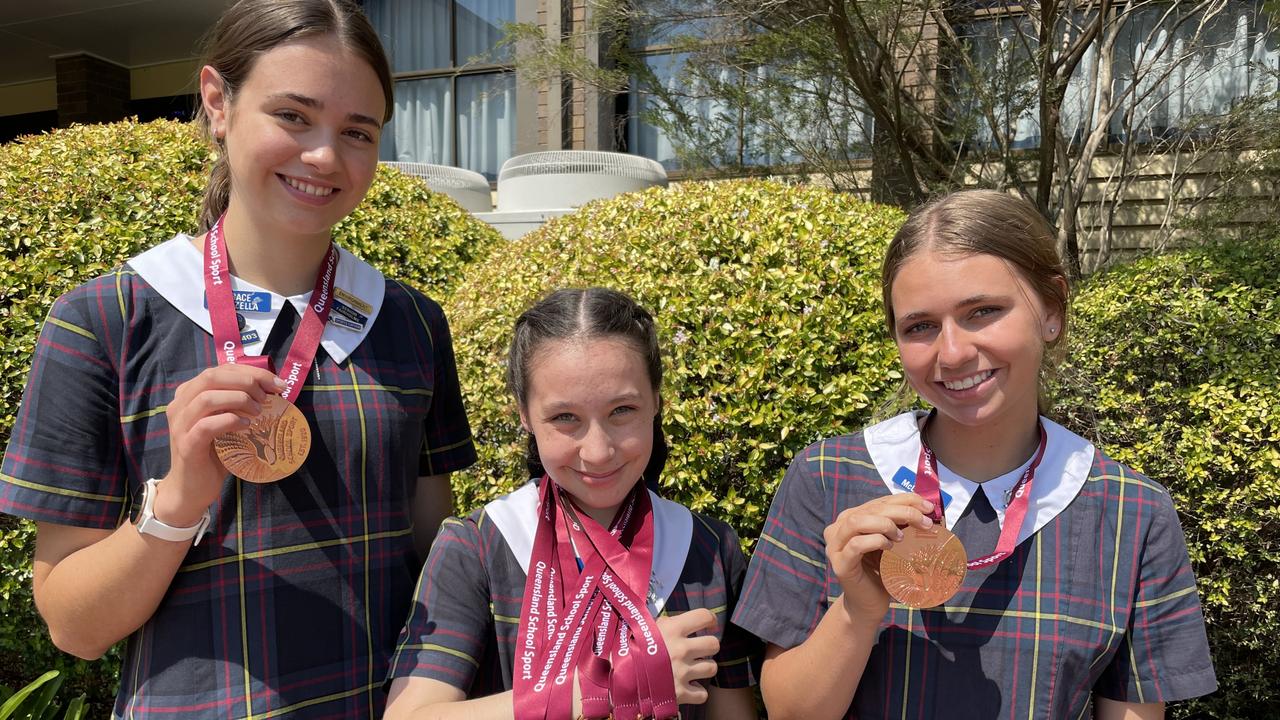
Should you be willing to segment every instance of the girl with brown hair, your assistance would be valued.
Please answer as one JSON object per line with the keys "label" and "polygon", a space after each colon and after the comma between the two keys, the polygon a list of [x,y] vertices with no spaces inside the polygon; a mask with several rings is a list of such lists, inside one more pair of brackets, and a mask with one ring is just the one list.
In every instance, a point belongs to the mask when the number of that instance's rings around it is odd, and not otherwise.
{"label": "girl with brown hair", "polygon": [[0,510],[37,521],[34,579],[35,601],[57,646],[80,657],[96,658],[127,637],[114,717],[373,717],[382,714],[385,671],[429,536],[451,508],[446,474],[473,461],[474,451],[460,396],[447,323],[437,303],[383,275],[331,241],[331,229],[360,203],[374,178],[380,134],[392,111],[390,71],[377,37],[357,6],[346,0],[242,0],[227,10],[215,27],[200,76],[201,122],[218,152],[196,236],[178,235],[58,299],[43,330],[0,478]]}
{"label": "girl with brown hair", "polygon": [[652,492],[666,459],[660,412],[662,364],[654,318],[627,295],[603,288],[555,291],[521,315],[516,324],[507,366],[508,382],[530,441],[528,460],[530,482],[464,518],[447,520],[424,568],[415,603],[392,662],[388,719],[431,718],[628,718],[752,720],[758,643],[728,623],[747,564],[731,527]]}
{"label": "girl with brown hair", "polygon": [[932,409],[902,414],[856,433],[817,442],[795,457],[772,504],[734,620],[768,642],[761,684],[770,718],[1061,718],[1146,719],[1162,717],[1164,702],[1206,694],[1217,686],[1182,530],[1167,491],[1047,418],[1040,385],[1061,349],[1068,322],[1068,287],[1049,226],[1030,203],[996,191],[965,191],[915,210],[888,247],[882,278],[886,324],[898,347],[906,382]]}

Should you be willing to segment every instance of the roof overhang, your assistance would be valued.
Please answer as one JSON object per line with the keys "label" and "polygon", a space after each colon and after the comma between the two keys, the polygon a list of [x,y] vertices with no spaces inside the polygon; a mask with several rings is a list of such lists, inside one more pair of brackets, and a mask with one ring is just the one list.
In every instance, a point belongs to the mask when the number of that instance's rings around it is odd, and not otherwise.
{"label": "roof overhang", "polygon": [[53,79],[55,75],[55,57],[86,53],[130,69],[190,60],[199,56],[201,40],[232,0],[6,0],[0,3],[0,86]]}

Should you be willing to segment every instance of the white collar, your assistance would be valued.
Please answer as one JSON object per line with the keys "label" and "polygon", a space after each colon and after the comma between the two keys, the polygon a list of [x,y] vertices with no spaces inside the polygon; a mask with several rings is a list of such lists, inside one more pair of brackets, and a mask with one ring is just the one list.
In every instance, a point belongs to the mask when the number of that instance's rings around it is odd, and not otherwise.
{"label": "white collar", "polygon": [[[649,610],[655,618],[661,613],[670,594],[678,583],[686,561],[692,537],[693,522],[692,513],[684,506],[660,497],[649,491],[653,507],[655,547],[648,599]],[[485,513],[503,536],[521,567],[527,574],[537,527],[539,492],[536,483],[531,480],[519,489],[485,505]]]}
{"label": "white collar", "polygon": [[[174,307],[208,333],[212,334],[210,317],[204,303],[203,254],[193,245],[191,236],[179,234],[172,239],[154,247],[129,260],[128,265]],[[342,363],[370,332],[384,299],[385,283],[382,273],[339,246],[339,258],[335,287],[335,303],[343,303],[367,319],[359,330],[355,329],[358,323],[341,317],[336,304],[320,344],[336,363]],[[312,291],[286,298],[233,276],[233,291],[270,295],[270,309],[266,312],[240,312],[245,321],[244,331],[257,333],[258,341],[244,346],[247,355],[260,355],[285,299],[292,303],[300,315],[304,314]]]}
{"label": "white collar", "polygon": [[[1083,486],[1092,467],[1095,451],[1091,443],[1042,416],[1040,420],[1047,434],[1047,446],[1029,496],[1029,521],[1024,523],[1018,538],[1019,544],[1044,527],[1072,502]],[[867,450],[883,482],[894,493],[909,492],[913,486],[920,450],[919,415],[908,412],[867,428],[864,433]],[[944,498],[946,526],[954,527],[975,493],[978,484],[940,467],[940,488],[949,501]],[[1003,492],[1015,484],[1025,466],[982,484],[1002,524],[1004,514]]]}

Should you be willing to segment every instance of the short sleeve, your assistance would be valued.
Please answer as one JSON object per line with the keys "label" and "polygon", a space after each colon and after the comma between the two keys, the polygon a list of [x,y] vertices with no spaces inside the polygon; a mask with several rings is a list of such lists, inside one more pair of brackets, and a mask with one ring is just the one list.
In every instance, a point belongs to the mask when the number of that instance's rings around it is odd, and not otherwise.
{"label": "short sleeve", "polygon": [[442,525],[420,577],[409,617],[401,633],[390,666],[388,680],[400,677],[422,677],[438,680],[465,692],[470,690],[481,661],[486,639],[494,634],[487,575],[480,559],[482,552],[478,528],[473,521],[449,518]]}
{"label": "short sleeve", "polygon": [[[759,673],[763,650],[760,640],[754,635],[732,622],[727,622],[721,640],[720,650],[715,659],[719,667],[713,681],[717,687],[726,688],[750,687],[758,684]],[[746,576],[747,562],[740,545],[738,535],[725,523],[720,534],[720,553],[726,584],[726,618],[732,617]]]}
{"label": "short sleeve", "polygon": [[792,461],[774,498],[748,569],[733,619],[734,623],[762,639],[785,649],[797,646],[811,634],[827,607],[827,564],[823,531],[829,523],[831,499],[824,488],[820,465],[825,446],[824,442],[809,447]]}
{"label": "short sleeve", "polygon": [[433,392],[430,408],[424,420],[424,440],[419,462],[419,476],[438,475],[466,468],[475,462],[476,456],[471,430],[464,409],[451,335],[443,310],[438,305],[416,295],[414,301],[427,305],[425,315],[432,350]]}
{"label": "short sleeve", "polygon": [[104,347],[105,319],[89,308],[113,307],[112,303],[94,303],[95,295],[107,292],[100,283],[90,283],[56,300],[40,333],[20,408],[0,468],[0,511],[32,520],[99,529],[114,529],[122,520],[127,507],[128,479],[118,399],[118,373]]}
{"label": "short sleeve", "polygon": [[1104,697],[1125,702],[1165,702],[1201,696],[1216,690],[1217,683],[1211,660],[1204,620],[1183,534],[1172,502],[1167,494],[1161,493],[1155,506],[1155,513],[1141,550],[1138,579],[1129,626],[1122,645],[1095,685],[1095,691]]}

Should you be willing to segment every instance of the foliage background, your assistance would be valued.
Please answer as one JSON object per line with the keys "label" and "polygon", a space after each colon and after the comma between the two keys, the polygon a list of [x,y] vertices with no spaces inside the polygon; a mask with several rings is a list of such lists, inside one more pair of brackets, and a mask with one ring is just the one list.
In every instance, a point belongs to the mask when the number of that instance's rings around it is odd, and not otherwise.
{"label": "foliage background", "polygon": [[1276,272],[1280,235],[1268,234],[1142,259],[1092,277],[1076,298],[1070,360],[1062,372],[1058,408],[1065,424],[1101,445],[1114,457],[1168,486],[1180,514],[1206,615],[1220,689],[1213,696],[1180,706],[1172,717],[1280,718],[1280,645],[1280,433],[1280,276]]}
{"label": "foliage background", "polygon": [[[878,281],[880,253],[904,215],[827,190],[766,181],[690,183],[592,204],[517,242],[506,243],[451,202],[394,173],[380,172],[369,199],[336,232],[342,244],[441,299],[451,317],[466,400],[481,453],[479,465],[454,477],[460,511],[473,506],[523,480],[523,446],[502,378],[505,346],[515,315],[551,287],[605,283],[627,290],[656,312],[668,353],[664,424],[674,450],[664,480],[667,495],[732,521],[749,548],[790,455],[818,437],[857,429],[894,398],[899,387],[896,357],[882,326]],[[1236,719],[1280,717],[1280,610],[1280,323],[1279,232],[1213,243],[1103,271],[1081,284],[1074,311],[1070,358],[1054,390],[1061,420],[1114,455],[1169,487],[1180,511],[1200,586],[1222,690],[1207,699],[1178,705],[1170,716]],[[208,154],[191,127],[164,123],[79,127],[0,147],[0,440],[7,442],[39,326],[56,295],[175,232],[192,230]],[[114,662],[76,662],[52,648],[30,602],[31,528],[0,515],[0,684],[19,687],[50,668],[64,669],[70,694],[86,691],[98,709],[109,706],[114,684]]]}

